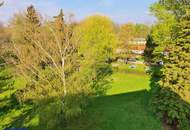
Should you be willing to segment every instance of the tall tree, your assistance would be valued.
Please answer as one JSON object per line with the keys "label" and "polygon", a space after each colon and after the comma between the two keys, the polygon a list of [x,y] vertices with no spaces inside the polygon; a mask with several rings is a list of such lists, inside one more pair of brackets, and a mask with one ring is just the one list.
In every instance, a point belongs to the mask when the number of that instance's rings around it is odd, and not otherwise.
{"label": "tall tree", "polygon": [[173,47],[168,57],[167,58],[168,63],[164,66],[163,73],[163,77],[161,86],[169,88],[173,91],[177,93],[185,100],[189,102],[190,102],[190,80],[189,82],[190,76],[190,43],[189,39],[190,33],[190,11],[187,11],[186,15],[182,17],[182,18],[180,21],[180,30],[181,30],[178,34],[175,45]]}
{"label": "tall tree", "polygon": [[[75,117],[79,115],[85,107],[86,101],[91,95],[99,95],[104,93],[108,84],[108,79],[111,72],[111,66],[108,59],[112,56],[115,43],[117,43],[113,27],[113,23],[107,18],[102,16],[90,17],[79,24],[76,29],[69,23],[64,23],[62,10],[54,21],[49,24],[43,25],[40,33],[39,38],[31,37],[30,44],[21,44],[14,42],[14,51],[18,58],[16,65],[17,74],[25,78],[28,83],[26,87],[16,93],[17,100],[21,103],[32,103],[37,104],[41,112],[40,116],[44,125],[51,125],[47,127],[60,126],[56,123],[60,123],[66,119]],[[64,40],[59,34],[60,32],[64,34]],[[44,67],[43,68],[39,66],[43,60]],[[20,23],[25,25],[24,21]],[[31,25],[37,25],[36,23]],[[55,109],[49,109],[51,108],[57,108]],[[50,114],[44,114],[46,113],[52,113]]]}
{"label": "tall tree", "polygon": [[135,27],[135,37],[142,38],[146,38],[149,33],[150,30],[148,25],[142,24],[136,24]]}
{"label": "tall tree", "polygon": [[130,42],[132,40],[135,38],[146,38],[149,33],[149,28],[148,26],[143,24],[139,24],[127,23],[128,24],[124,24],[120,27],[118,35],[119,35],[119,38],[121,43],[121,47],[126,47]]}
{"label": "tall tree", "polygon": [[34,41],[39,39],[37,38],[39,35],[40,31],[39,29],[41,24],[40,20],[40,16],[39,15],[35,9],[33,5],[32,5],[27,8],[26,19],[25,31],[25,35],[24,37],[26,41],[26,42],[31,43],[32,41],[32,40]]}
{"label": "tall tree", "polygon": [[131,23],[127,23],[127,24],[122,25],[119,30],[119,38],[121,42],[121,47],[126,47],[127,43],[128,45],[130,40],[131,41],[135,36],[135,24]]}
{"label": "tall tree", "polygon": [[174,41],[174,43],[170,45],[170,49],[171,49],[168,56],[166,56],[166,62],[162,70],[162,76],[160,81],[159,82],[160,90],[157,92],[156,97],[154,103],[155,103],[157,107],[156,109],[159,114],[161,114],[161,117],[167,119],[167,123],[171,124],[176,127],[181,127],[184,125],[188,124],[190,117],[190,106],[188,105],[190,102],[190,80],[189,82],[190,74],[190,43],[189,39],[190,33],[190,14],[189,9],[186,14],[182,17],[179,24],[180,30],[178,34],[178,36]]}
{"label": "tall tree", "polygon": [[62,9],[61,9],[59,14],[56,16],[54,16],[55,22],[54,20],[55,26],[57,31],[62,32],[64,32],[64,28],[65,24],[64,19],[64,14]]}
{"label": "tall tree", "polygon": [[[30,102],[37,106],[40,112],[40,120],[44,123],[43,125],[51,128],[56,126],[59,127],[58,123],[64,122],[65,117],[72,117],[76,116],[81,113],[82,109],[83,96],[86,91],[87,90],[83,91],[82,86],[79,86],[80,82],[79,78],[74,79],[74,74],[78,73],[79,65],[78,60],[77,46],[79,37],[75,38],[67,35],[64,36],[64,39],[57,34],[61,32],[55,26],[54,22],[49,22],[44,25],[40,27],[40,35],[35,29],[36,35],[32,35],[29,40],[28,38],[29,43],[21,44],[17,41],[13,41],[13,50],[19,60],[15,62],[16,71],[18,75],[24,78],[27,83],[26,87],[21,90],[16,92],[16,99],[22,104]],[[29,27],[32,28],[38,25],[40,25],[36,22],[24,19],[20,18],[19,27],[21,27],[21,25],[25,25],[25,21],[32,26]],[[69,34],[66,28],[70,26],[65,26],[63,34]],[[17,34],[19,38],[23,36],[22,30],[19,30],[22,32]],[[53,107],[57,109],[49,109],[49,107]],[[47,112],[53,114],[43,114]],[[15,23],[14,21],[11,23]]]}
{"label": "tall tree", "polygon": [[151,32],[151,36],[154,42],[155,46],[153,50],[154,59],[152,60],[155,63],[161,60],[164,61],[164,57],[163,53],[165,50],[172,42],[175,38],[177,34],[175,33],[178,31],[177,24],[178,23],[176,18],[174,14],[170,11],[166,9],[167,8],[159,3],[154,3],[150,8],[150,10],[152,13],[158,20],[156,24],[152,26]]}
{"label": "tall tree", "polygon": [[150,33],[147,37],[146,42],[147,40],[146,47],[144,53],[144,58],[147,64],[148,63],[150,65],[152,65],[150,64],[154,62],[153,59],[154,56],[153,53],[155,46],[155,44],[151,35]]}
{"label": "tall tree", "polygon": [[59,14],[56,16],[54,16],[55,21],[54,19],[54,21],[55,31],[58,38],[62,45],[65,41],[66,34],[64,33],[69,33],[65,30],[70,28],[65,24],[64,18],[64,14],[62,9],[61,9]]}
{"label": "tall tree", "polygon": [[171,11],[175,16],[178,20],[184,15],[186,11],[186,6],[187,8],[190,4],[189,0],[159,0],[159,3],[166,8],[166,9]]}
{"label": "tall tree", "polygon": [[12,39],[15,43],[30,44],[36,40],[38,40],[38,38],[40,34],[41,20],[39,15],[35,9],[32,5],[28,7],[26,13],[19,13],[14,15],[13,20],[10,21],[10,25],[12,37]]}
{"label": "tall tree", "polygon": [[113,55],[117,41],[116,35],[114,31],[114,27],[112,21],[108,18],[104,16],[95,15],[97,16],[93,16],[89,17],[82,22],[78,29],[79,30],[79,34],[83,34],[82,35],[80,42],[79,52],[82,56],[82,62],[80,72],[82,74],[84,74],[83,80],[89,82],[90,84],[89,83],[91,89],[90,89],[95,95],[104,93],[107,87],[109,79],[109,75],[111,74],[112,70],[109,60]]}
{"label": "tall tree", "polygon": [[[164,60],[164,64],[163,69],[156,67],[153,72],[152,75],[154,90],[156,90],[154,94],[153,102],[156,111],[161,118],[167,123],[175,127],[180,127],[185,124],[188,124],[190,115],[190,108],[188,104],[190,100],[189,99],[189,72],[189,45],[189,11],[186,12],[187,9],[189,9],[189,1],[183,0],[160,0],[151,6],[151,12],[156,16],[158,20],[156,24],[152,28],[151,35],[153,39],[155,47],[151,47],[153,50],[153,56],[152,61],[156,62],[159,60]],[[163,52],[168,51],[169,55]]]}

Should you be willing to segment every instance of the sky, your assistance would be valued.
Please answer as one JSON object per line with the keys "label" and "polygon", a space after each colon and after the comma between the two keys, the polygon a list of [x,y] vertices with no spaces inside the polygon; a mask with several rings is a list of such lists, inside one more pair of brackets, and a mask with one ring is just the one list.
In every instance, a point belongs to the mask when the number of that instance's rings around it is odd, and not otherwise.
{"label": "sky", "polygon": [[130,22],[151,24],[155,21],[154,17],[150,15],[149,10],[149,6],[153,3],[157,1],[155,0],[3,0],[5,1],[4,5],[0,8],[0,21],[3,21],[4,23],[9,21],[10,19],[15,13],[25,11],[27,6],[31,5],[31,4],[35,6],[36,9],[40,12],[42,16],[46,18],[50,18],[58,14],[60,9],[63,9],[65,13],[73,13],[75,17],[76,20],[79,21],[90,15],[100,14],[105,15],[109,17],[115,22],[119,24]]}

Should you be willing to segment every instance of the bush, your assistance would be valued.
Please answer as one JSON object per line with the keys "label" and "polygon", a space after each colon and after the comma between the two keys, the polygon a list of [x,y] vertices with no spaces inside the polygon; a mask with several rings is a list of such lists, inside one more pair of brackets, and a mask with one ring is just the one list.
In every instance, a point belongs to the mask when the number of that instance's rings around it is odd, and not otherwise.
{"label": "bush", "polygon": [[158,116],[160,118],[165,122],[176,128],[181,128],[185,125],[186,125],[190,124],[188,123],[190,118],[190,105],[186,102],[185,102],[175,93],[168,89],[166,89],[160,88],[154,98],[152,102],[152,105],[153,103],[155,109],[154,109]]}

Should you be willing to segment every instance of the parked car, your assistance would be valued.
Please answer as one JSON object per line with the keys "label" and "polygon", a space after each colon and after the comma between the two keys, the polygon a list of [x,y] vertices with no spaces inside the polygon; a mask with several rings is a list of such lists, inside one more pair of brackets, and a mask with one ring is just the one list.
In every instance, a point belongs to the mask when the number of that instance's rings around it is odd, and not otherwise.
{"label": "parked car", "polygon": [[136,65],[132,65],[128,67],[134,69],[138,67]]}
{"label": "parked car", "polygon": [[136,62],[137,61],[136,58],[128,58],[128,62]]}
{"label": "parked car", "polygon": [[164,65],[164,62],[161,60],[157,62],[157,65],[161,65],[160,66]]}

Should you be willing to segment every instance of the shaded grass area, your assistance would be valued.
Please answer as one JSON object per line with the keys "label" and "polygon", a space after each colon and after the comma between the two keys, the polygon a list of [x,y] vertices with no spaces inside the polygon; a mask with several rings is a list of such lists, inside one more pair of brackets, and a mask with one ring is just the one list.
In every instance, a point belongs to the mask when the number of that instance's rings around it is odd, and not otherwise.
{"label": "shaded grass area", "polygon": [[123,94],[101,97],[94,99],[92,104],[89,106],[87,111],[84,117],[70,124],[70,130],[163,130],[162,126],[160,121],[155,118],[147,108],[148,104],[149,95],[147,91],[145,91],[147,90],[141,91]]}

